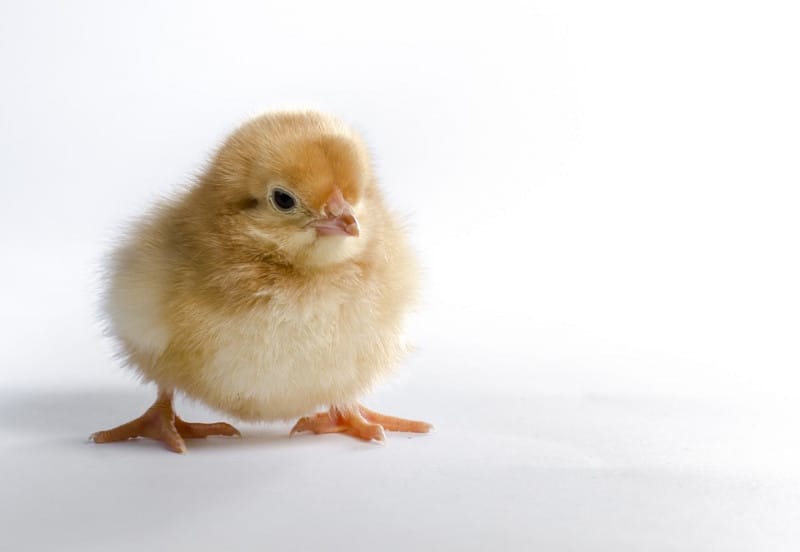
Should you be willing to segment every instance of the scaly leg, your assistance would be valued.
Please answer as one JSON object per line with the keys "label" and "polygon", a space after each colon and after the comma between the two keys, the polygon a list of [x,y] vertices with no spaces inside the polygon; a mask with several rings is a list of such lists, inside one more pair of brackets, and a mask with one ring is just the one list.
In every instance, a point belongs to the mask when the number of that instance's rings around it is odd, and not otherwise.
{"label": "scaly leg", "polygon": [[186,451],[184,438],[204,438],[211,435],[222,435],[229,436],[240,435],[239,431],[228,423],[194,423],[186,422],[175,414],[172,406],[173,394],[171,390],[159,389],[158,396],[154,404],[141,416],[129,422],[109,430],[96,432],[89,438],[96,443],[103,443],[119,441],[141,437],[145,437],[162,441],[168,449],[174,452],[181,453]]}
{"label": "scaly leg", "polygon": [[339,409],[332,407],[329,412],[301,418],[291,430],[291,434],[309,431],[316,434],[329,433],[344,433],[364,440],[381,442],[385,441],[385,434],[384,430],[420,433],[428,433],[433,426],[425,422],[410,420],[384,415],[370,410],[360,405],[350,409]]}

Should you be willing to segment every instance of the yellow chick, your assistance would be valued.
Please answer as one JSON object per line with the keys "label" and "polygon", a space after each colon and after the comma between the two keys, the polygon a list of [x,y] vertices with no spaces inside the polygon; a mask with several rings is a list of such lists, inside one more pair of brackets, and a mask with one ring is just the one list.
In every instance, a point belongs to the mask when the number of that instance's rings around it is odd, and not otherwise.
{"label": "yellow chick", "polygon": [[[357,400],[391,371],[405,352],[402,331],[404,318],[417,293],[417,262],[395,217],[386,207],[372,171],[369,155],[359,136],[337,119],[317,112],[277,112],[260,116],[239,127],[219,149],[205,173],[182,196],[163,203],[136,225],[111,259],[105,305],[110,333],[117,339],[123,357],[144,379],[158,384],[158,399],[140,418],[91,436],[99,444],[144,436],[163,441],[171,451],[185,452],[185,438],[240,434],[228,423],[187,423],[174,414],[172,402],[176,390],[241,420],[260,421],[300,418],[291,432],[344,433],[366,440],[384,441],[384,430],[427,433],[430,424],[378,414],[360,405]],[[317,407],[330,409],[308,417]]]}

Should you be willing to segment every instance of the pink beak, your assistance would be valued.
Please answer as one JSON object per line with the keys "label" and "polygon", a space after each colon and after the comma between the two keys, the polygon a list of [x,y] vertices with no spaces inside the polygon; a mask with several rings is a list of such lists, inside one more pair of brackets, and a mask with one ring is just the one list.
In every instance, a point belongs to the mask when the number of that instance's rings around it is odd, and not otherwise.
{"label": "pink beak", "polygon": [[307,225],[315,228],[318,236],[349,236],[358,237],[360,233],[359,223],[352,208],[344,199],[338,187],[326,203],[323,209],[325,217],[314,220]]}

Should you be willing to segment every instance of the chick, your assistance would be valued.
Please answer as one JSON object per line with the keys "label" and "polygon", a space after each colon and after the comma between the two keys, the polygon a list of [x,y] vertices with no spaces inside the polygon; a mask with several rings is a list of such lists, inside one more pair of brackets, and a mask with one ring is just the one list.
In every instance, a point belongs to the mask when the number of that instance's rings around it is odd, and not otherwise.
{"label": "chick", "polygon": [[[172,402],[176,391],[241,420],[260,421],[300,418],[291,432],[344,433],[366,440],[384,441],[384,430],[428,433],[430,424],[378,414],[357,403],[360,397],[391,372],[406,350],[402,336],[403,320],[417,293],[417,263],[400,225],[384,203],[364,144],[353,131],[335,118],[316,112],[278,112],[262,115],[242,125],[225,141],[202,176],[179,197],[164,202],[134,227],[125,242],[112,254],[104,306],[110,332],[117,342],[123,359],[146,380],[158,384],[158,399],[144,415],[123,425],[91,435],[97,444],[145,436],[163,441],[171,451],[185,452],[185,438],[240,434],[228,423],[187,423],[174,414]],[[310,416],[318,407],[330,410]]]}

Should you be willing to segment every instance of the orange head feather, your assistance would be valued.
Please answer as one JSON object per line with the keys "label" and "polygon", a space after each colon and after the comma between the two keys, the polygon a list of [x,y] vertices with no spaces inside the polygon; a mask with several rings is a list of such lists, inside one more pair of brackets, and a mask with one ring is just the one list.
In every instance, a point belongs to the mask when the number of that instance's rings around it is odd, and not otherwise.
{"label": "orange head feather", "polygon": [[366,147],[354,132],[332,117],[314,112],[280,112],[266,114],[244,124],[223,144],[187,204],[192,219],[215,237],[213,246],[227,250],[235,246],[239,255],[270,255],[278,262],[298,267],[317,267],[340,263],[351,259],[363,250],[369,231],[370,202],[378,200]]}

